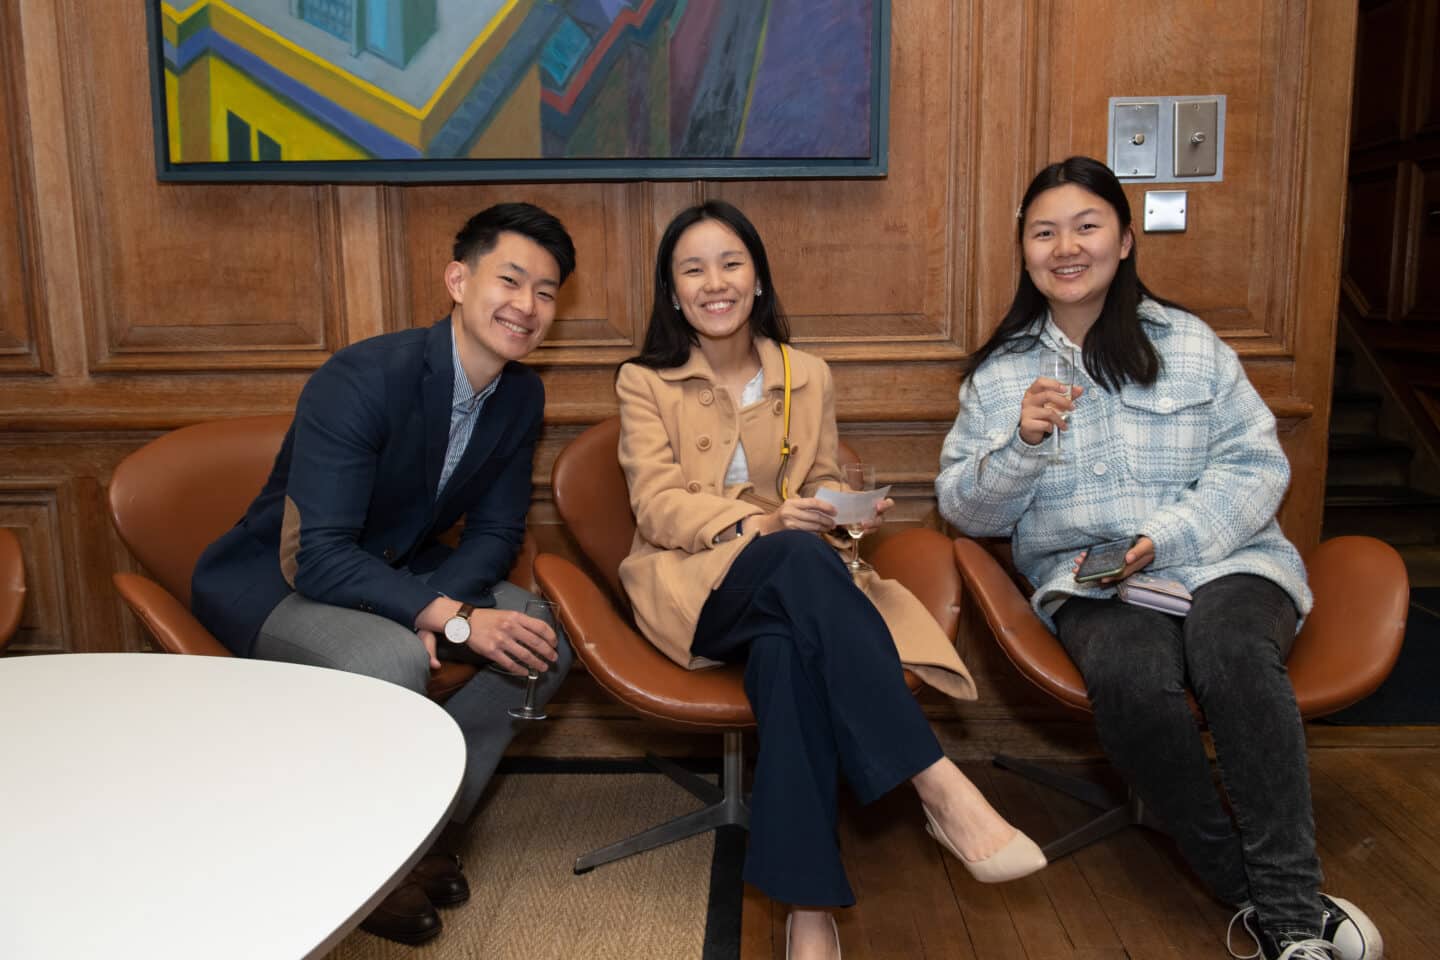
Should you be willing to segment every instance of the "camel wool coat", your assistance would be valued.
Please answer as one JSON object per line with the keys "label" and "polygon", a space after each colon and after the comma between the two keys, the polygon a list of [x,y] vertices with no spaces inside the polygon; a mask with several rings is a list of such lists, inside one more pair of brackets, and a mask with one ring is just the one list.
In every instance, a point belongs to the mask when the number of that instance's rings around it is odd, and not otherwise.
{"label": "camel wool coat", "polygon": [[[632,362],[621,366],[616,382],[621,421],[619,460],[626,476],[637,529],[630,553],[620,566],[619,575],[642,633],[673,661],[692,670],[716,664],[689,651],[702,608],[735,559],[757,534],[750,523],[741,537],[716,545],[712,539],[744,518],[773,511],[781,503],[776,486],[783,430],[784,367],[779,345],[759,337],[755,342],[762,363],[764,399],[740,410],[728,390],[717,387],[712,370],[699,348],[679,367],[656,371]],[[791,455],[786,471],[791,496],[811,497],[820,486],[844,487],[836,461],[837,437],[831,374],[823,360],[791,348]],[[954,698],[975,699],[975,684],[951,642],[920,601],[899,583],[866,571],[857,582],[879,610],[891,634],[901,661],[926,683]],[[737,444],[743,440],[751,480],[726,487],[724,478]]]}

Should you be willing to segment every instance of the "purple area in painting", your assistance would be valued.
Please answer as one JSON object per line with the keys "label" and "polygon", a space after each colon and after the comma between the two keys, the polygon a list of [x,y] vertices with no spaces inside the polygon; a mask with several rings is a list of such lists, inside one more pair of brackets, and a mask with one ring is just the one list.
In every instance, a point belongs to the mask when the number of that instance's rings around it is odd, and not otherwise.
{"label": "purple area in painting", "polygon": [[873,0],[772,0],[762,64],[755,80],[740,157],[864,157],[870,154],[870,89]]}
{"label": "purple area in painting", "polygon": [[690,0],[671,38],[669,57],[670,87],[670,114],[671,148],[672,152],[678,149],[683,139],[690,113],[708,55],[708,43],[716,21],[721,0]]}

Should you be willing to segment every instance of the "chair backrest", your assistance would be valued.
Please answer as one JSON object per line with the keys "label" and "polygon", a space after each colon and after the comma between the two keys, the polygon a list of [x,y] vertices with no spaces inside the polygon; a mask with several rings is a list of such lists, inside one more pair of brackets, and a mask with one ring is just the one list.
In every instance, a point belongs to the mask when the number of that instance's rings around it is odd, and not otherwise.
{"label": "chair backrest", "polygon": [[26,591],[23,561],[19,540],[13,532],[6,528],[0,528],[0,650],[4,649],[18,628]]}
{"label": "chair backrest", "polygon": [[192,570],[204,549],[239,520],[261,489],[271,469],[291,419],[290,415],[270,415],[208,422],[185,427],[160,437],[128,456],[116,467],[109,490],[110,512],[117,531],[131,552],[167,591],[188,606]]}
{"label": "chair backrest", "polygon": [[617,569],[630,550],[637,525],[630,506],[627,482],[618,460],[619,417],[611,417],[587,429],[566,445],[557,456],[552,469],[552,491],[557,510],[585,556],[603,577],[615,597],[624,597]]}
{"label": "chair backrest", "polygon": [[1401,555],[1388,544],[1369,536],[1343,536],[1321,542],[1304,556],[1314,605],[1292,648],[1287,665],[1302,716],[1308,719],[1337,711],[1373,693],[1391,672],[1402,648],[1410,600],[1408,575]]}
{"label": "chair backrest", "polygon": [[[630,505],[627,482],[618,460],[619,417],[611,417],[589,428],[567,444],[557,457],[552,468],[552,492],[558,511],[586,557],[603,577],[616,598],[625,596],[619,579],[619,566],[631,550],[636,524]],[[840,464],[859,462],[859,457],[842,441],[837,448],[837,459]]]}

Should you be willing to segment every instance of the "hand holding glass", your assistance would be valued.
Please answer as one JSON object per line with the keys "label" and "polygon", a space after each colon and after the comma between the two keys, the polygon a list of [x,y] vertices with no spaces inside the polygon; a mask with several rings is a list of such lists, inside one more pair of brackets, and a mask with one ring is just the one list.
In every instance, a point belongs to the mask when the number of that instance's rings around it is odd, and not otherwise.
{"label": "hand holding glass", "polygon": [[[510,708],[507,712],[513,718],[525,720],[545,720],[547,716],[542,707],[535,704],[538,671],[530,668],[527,672],[527,681],[525,702],[522,707]],[[558,629],[555,606],[549,601],[534,599],[526,602],[524,613],[528,616],[544,622],[554,630]]]}
{"label": "hand holding glass", "polygon": [[[1042,351],[1040,376],[1055,380],[1060,384],[1062,394],[1068,399],[1073,397],[1076,365],[1073,348],[1065,347],[1058,350],[1048,349]],[[1051,429],[1049,455],[1054,459],[1061,459],[1061,430],[1058,425]],[[1068,411],[1062,411],[1061,418],[1068,421],[1070,415]]]}

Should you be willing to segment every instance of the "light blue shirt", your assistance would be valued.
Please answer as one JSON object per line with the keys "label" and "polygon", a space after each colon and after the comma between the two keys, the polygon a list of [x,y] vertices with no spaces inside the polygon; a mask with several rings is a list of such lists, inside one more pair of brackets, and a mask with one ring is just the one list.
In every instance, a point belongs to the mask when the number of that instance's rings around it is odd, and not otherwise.
{"label": "light blue shirt", "polygon": [[499,374],[478,392],[474,390],[462,366],[459,351],[452,328],[452,354],[453,376],[452,403],[448,446],[436,494],[437,501],[447,483],[463,456],[486,400],[494,393],[500,380]]}
{"label": "light blue shirt", "polygon": [[1164,362],[1154,385],[1125,384],[1117,393],[1103,390],[1079,363],[1075,383],[1084,387],[1062,441],[1062,457],[1053,461],[1047,444],[1029,446],[1018,434],[1021,397],[1039,373],[1039,350],[1058,345],[1063,335],[1047,314],[1038,347],[1019,353],[995,352],[961,385],[959,414],[944,443],[936,491],[940,514],[967,536],[1011,537],[1016,568],[1035,586],[1033,606],[1044,619],[1068,596],[1113,597],[1114,587],[1074,583],[1072,561],[1085,546],[1143,534],[1155,543],[1155,559],[1146,572],[1181,582],[1189,590],[1232,573],[1256,574],[1277,584],[1291,596],[1302,618],[1313,604],[1300,556],[1274,518],[1290,480],[1290,466],[1276,436],[1275,419],[1246,376],[1237,355],[1203,321],[1145,299],[1140,307],[1145,329]]}

